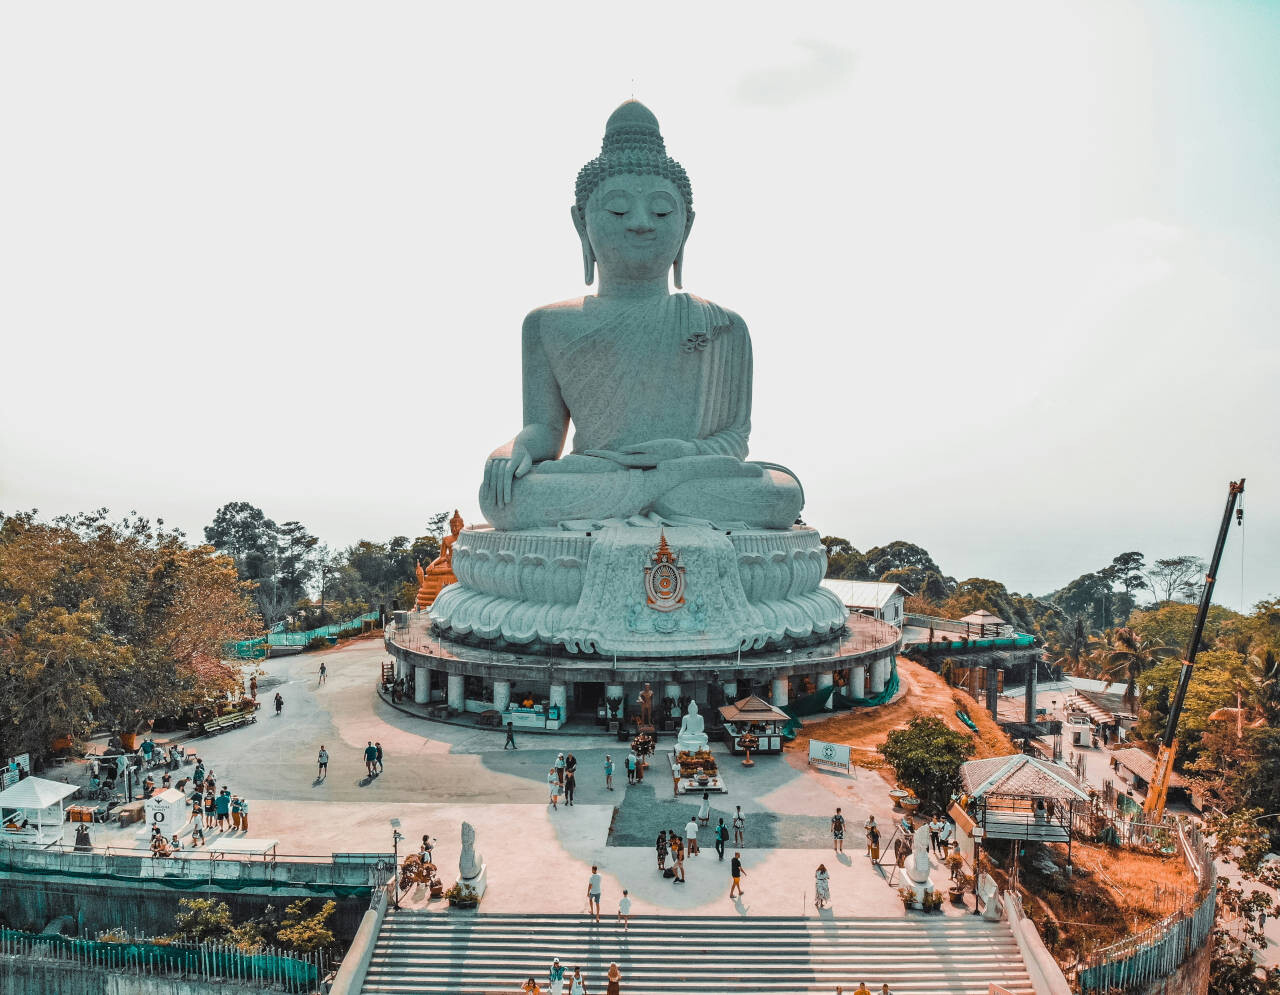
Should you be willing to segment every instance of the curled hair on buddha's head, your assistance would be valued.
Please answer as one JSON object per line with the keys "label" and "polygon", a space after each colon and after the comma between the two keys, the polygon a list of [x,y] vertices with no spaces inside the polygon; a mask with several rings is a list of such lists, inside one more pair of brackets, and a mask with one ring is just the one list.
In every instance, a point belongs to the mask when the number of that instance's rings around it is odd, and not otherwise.
{"label": "curled hair on buddha's head", "polygon": [[690,181],[683,167],[667,154],[656,116],[639,101],[629,100],[618,107],[608,119],[600,154],[579,170],[575,186],[575,200],[578,211],[585,216],[585,207],[590,196],[607,177],[625,174],[660,176],[672,182],[683,199],[688,217],[692,217],[692,194]]}

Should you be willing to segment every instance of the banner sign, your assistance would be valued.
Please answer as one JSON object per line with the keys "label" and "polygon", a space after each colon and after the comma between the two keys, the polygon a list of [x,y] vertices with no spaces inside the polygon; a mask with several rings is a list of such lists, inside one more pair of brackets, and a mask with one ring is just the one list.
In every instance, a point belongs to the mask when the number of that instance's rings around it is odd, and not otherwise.
{"label": "banner sign", "polygon": [[851,770],[850,746],[843,744],[830,743],[817,740],[810,740],[809,747],[809,764],[832,768],[842,769],[847,772]]}

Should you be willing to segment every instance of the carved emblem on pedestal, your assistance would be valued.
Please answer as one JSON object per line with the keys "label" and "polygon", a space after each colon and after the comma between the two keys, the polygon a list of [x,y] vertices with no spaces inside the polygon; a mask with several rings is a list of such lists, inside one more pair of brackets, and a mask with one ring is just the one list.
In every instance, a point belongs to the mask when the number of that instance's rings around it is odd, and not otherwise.
{"label": "carved emblem on pedestal", "polygon": [[671,612],[684,606],[685,568],[678,565],[678,555],[671,551],[662,531],[658,547],[653,557],[652,565],[644,568],[644,581],[648,607],[658,612]]}

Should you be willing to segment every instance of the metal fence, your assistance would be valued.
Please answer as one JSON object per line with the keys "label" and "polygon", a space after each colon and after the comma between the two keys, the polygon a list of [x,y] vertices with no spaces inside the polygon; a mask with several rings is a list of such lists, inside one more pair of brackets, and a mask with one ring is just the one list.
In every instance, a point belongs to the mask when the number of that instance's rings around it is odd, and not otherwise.
{"label": "metal fence", "polygon": [[70,938],[55,934],[37,934],[0,927],[0,956],[67,963],[91,969],[136,975],[161,975],[205,982],[233,983],[292,993],[316,992],[327,969],[328,956],[324,950],[307,953],[288,952],[272,947],[245,951],[231,944],[210,942],[195,944],[158,942],[154,939],[102,934],[95,940]]}
{"label": "metal fence", "polygon": [[1175,830],[1178,842],[1199,884],[1197,891],[1175,912],[1146,930],[1111,945],[1094,950],[1067,972],[1067,976],[1075,981],[1082,995],[1106,995],[1133,990],[1168,977],[1193,954],[1204,948],[1212,930],[1215,916],[1217,871],[1198,827],[1179,822]]}
{"label": "metal fence", "polygon": [[314,638],[333,637],[351,628],[363,627],[365,623],[377,621],[380,617],[378,612],[372,611],[345,622],[336,623],[300,632],[270,632],[264,637],[225,644],[223,653],[226,657],[240,659],[260,659],[268,646],[307,646]]}

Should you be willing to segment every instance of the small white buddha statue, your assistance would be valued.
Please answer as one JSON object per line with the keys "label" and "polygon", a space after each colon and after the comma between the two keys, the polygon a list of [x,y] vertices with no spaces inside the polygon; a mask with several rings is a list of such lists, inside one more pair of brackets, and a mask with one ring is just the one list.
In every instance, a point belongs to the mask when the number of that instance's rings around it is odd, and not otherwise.
{"label": "small white buddha statue", "polygon": [[695,701],[690,701],[686,715],[683,717],[676,745],[677,752],[684,752],[695,753],[708,748],[709,739],[704,730],[704,720],[700,715]]}

